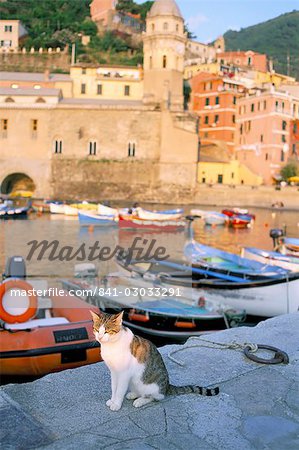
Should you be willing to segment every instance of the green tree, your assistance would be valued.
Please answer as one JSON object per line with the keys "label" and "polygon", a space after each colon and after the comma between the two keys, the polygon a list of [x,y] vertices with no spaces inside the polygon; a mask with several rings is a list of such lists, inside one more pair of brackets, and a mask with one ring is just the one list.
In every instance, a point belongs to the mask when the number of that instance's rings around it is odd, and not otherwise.
{"label": "green tree", "polygon": [[282,168],[280,173],[282,177],[283,180],[286,181],[290,178],[292,177],[299,176],[299,169],[298,164],[297,164],[293,162],[289,163]]}

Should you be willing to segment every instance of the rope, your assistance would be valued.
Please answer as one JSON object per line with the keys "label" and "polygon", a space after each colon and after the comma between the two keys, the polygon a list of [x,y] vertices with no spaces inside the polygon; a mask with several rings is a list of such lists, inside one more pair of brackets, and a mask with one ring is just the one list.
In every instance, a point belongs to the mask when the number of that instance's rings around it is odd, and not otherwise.
{"label": "rope", "polygon": [[251,352],[257,352],[258,348],[258,344],[248,343],[241,344],[234,341],[230,343],[222,343],[216,342],[209,340],[203,339],[200,337],[192,337],[188,339],[190,340],[202,341],[194,345],[188,345],[181,348],[170,351],[167,356],[173,362],[177,364],[182,367],[185,367],[185,363],[182,362],[172,357],[172,355],[188,349],[204,347],[207,348],[225,350],[238,350],[243,351],[248,346]]}

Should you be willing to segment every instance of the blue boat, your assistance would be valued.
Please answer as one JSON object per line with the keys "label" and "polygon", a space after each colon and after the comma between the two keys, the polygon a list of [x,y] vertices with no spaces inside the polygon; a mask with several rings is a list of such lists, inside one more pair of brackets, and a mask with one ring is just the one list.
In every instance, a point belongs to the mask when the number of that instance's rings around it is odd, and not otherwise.
{"label": "blue boat", "polygon": [[78,215],[80,224],[80,226],[100,226],[98,227],[117,226],[118,224],[118,219],[114,216],[116,215],[101,215],[94,212],[80,211],[78,211]]}

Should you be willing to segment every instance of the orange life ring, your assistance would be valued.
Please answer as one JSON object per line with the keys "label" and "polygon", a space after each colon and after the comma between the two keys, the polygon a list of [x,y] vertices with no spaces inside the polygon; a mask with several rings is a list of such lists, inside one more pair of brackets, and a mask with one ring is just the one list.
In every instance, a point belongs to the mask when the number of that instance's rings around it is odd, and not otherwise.
{"label": "orange life ring", "polygon": [[[28,283],[22,280],[10,280],[5,282],[0,285],[0,317],[4,322],[9,323],[19,323],[26,322],[34,316],[36,312],[38,303],[37,296],[33,294],[32,290],[33,290],[32,286]],[[4,308],[2,302],[3,296],[4,298],[5,293],[12,289],[16,289],[25,290],[26,292],[31,291],[32,295],[28,295],[29,301],[29,306],[27,310],[23,314],[17,315],[13,315],[8,313]]]}

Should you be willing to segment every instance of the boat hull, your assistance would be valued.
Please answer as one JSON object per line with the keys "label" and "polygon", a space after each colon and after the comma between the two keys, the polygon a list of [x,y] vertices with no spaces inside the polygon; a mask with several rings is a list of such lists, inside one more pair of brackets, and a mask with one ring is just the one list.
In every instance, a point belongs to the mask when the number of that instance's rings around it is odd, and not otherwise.
{"label": "boat hull", "polygon": [[26,218],[28,214],[29,210],[29,207],[22,207],[18,208],[12,208],[4,209],[0,210],[0,219],[9,219]]}
{"label": "boat hull", "polygon": [[118,221],[116,220],[114,216],[106,216],[102,215],[94,214],[79,212],[78,214],[80,226],[84,227],[85,226],[107,227],[111,227],[116,226],[118,225]]}
{"label": "boat hull", "polygon": [[60,317],[62,316],[68,319],[69,323],[58,324],[54,325],[33,327],[28,329],[9,331],[9,325],[7,324],[8,329],[1,331],[0,358],[1,376],[41,376],[50,373],[78,367],[83,365],[95,363],[101,361],[100,352],[99,348],[94,339],[93,326],[90,316],[89,309],[97,310],[92,307],[88,308],[84,302],[66,294],[62,301],[61,297],[54,297],[51,299],[53,304],[53,317]]}
{"label": "boat hull", "polygon": [[148,229],[160,231],[167,231],[165,232],[183,230],[186,224],[184,220],[143,220],[137,217],[123,216],[120,215],[119,220],[119,228],[136,229]]}

